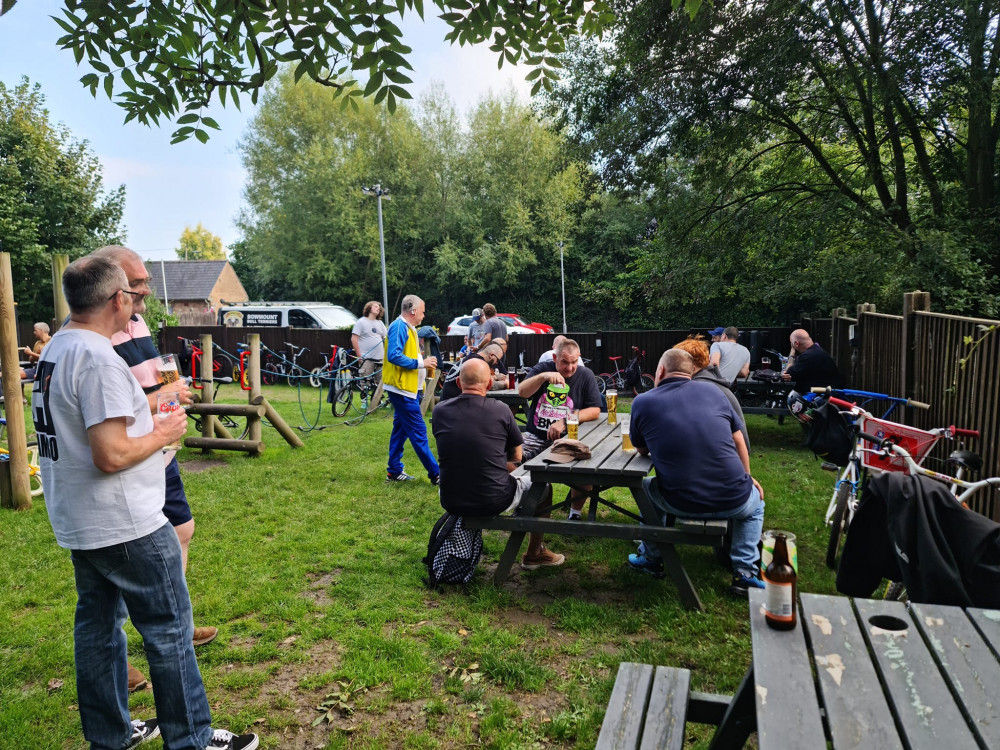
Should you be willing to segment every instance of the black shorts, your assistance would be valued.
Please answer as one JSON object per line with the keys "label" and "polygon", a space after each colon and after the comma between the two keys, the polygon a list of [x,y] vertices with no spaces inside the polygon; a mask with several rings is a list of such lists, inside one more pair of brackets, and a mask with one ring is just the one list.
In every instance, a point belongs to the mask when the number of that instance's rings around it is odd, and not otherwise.
{"label": "black shorts", "polygon": [[163,512],[173,527],[179,526],[193,519],[179,471],[179,465],[175,456],[165,468],[166,491]]}

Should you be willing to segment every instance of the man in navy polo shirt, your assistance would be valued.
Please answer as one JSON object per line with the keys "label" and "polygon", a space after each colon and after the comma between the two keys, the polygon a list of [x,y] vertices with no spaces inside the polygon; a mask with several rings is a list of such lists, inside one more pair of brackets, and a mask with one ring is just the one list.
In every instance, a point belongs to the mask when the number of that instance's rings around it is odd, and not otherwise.
{"label": "man in navy polo shirt", "polygon": [[[654,379],[657,387],[633,400],[631,419],[631,440],[641,454],[651,456],[657,476],[644,479],[643,488],[650,501],[661,515],[706,519],[732,519],[734,523],[731,556],[733,576],[730,592],[744,597],[748,589],[765,587],[758,575],[758,549],[764,518],[763,489],[750,474],[749,454],[740,430],[741,420],[719,389],[711,383],[690,380],[696,368],[689,353],[672,348],[661,357]],[[629,555],[630,567],[657,577],[663,577],[663,563],[658,547],[650,542],[642,542],[637,554]]]}

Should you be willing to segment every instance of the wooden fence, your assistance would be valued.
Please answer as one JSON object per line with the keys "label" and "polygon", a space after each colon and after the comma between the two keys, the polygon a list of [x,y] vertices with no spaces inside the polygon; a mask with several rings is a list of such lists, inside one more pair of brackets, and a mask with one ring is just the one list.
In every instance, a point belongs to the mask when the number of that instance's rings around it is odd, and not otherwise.
{"label": "wooden fence", "polygon": [[[983,471],[972,479],[1000,475],[1000,321],[961,317],[929,312],[929,296],[922,293],[910,293],[904,303],[904,315],[878,314],[871,305],[860,306],[856,318],[839,315],[829,319],[806,319],[803,327],[829,332],[826,337],[814,338],[836,358],[840,369],[853,388],[912,398],[930,404],[930,410],[898,410],[892,419],[926,429],[951,425],[980,431],[980,440],[967,446],[983,457]],[[987,517],[1000,522],[1000,490],[979,492],[970,505]],[[942,461],[955,446],[943,440],[930,455],[930,461]],[[852,325],[854,329],[853,345],[842,346]],[[982,337],[982,342],[973,352],[971,343]],[[987,330],[992,326],[998,327],[991,333]]]}
{"label": "wooden fence", "polygon": [[[178,336],[197,340],[202,333],[212,333],[214,343],[235,357],[240,343],[246,342],[249,333],[259,333],[263,345],[275,351],[288,350],[287,343],[310,349],[299,362],[308,369],[321,365],[333,346],[351,347],[349,331],[285,328],[229,328],[221,326],[178,326],[162,328],[160,334],[160,351],[180,354],[182,345]],[[646,352],[644,371],[652,374],[662,353],[691,334],[705,333],[704,329],[679,329],[660,331],[613,331],[568,333],[580,346],[582,356],[590,361],[589,366],[597,373],[614,369],[611,357],[620,356],[619,366],[624,368],[631,358],[633,345]],[[544,352],[550,349],[554,335],[512,335],[508,345],[507,363],[515,365],[520,364],[522,352],[525,366],[533,366]],[[751,350],[754,363],[758,363],[763,347],[787,353],[790,328],[764,328],[743,331],[740,338]],[[463,346],[463,336],[443,336],[440,345],[441,353],[456,352]]]}

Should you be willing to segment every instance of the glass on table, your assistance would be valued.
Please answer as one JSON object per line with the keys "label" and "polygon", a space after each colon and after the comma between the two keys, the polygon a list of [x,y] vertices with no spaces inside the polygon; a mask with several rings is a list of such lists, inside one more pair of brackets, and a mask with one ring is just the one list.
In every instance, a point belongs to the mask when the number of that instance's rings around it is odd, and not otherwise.
{"label": "glass on table", "polygon": [[607,424],[617,424],[617,400],[618,394],[616,389],[608,389],[606,392],[606,398],[608,413]]}
{"label": "glass on table", "polygon": [[574,410],[569,412],[566,418],[567,433],[567,437],[574,440],[579,440],[579,411]]}
{"label": "glass on table", "polygon": [[629,420],[623,419],[621,426],[622,446],[622,450],[626,452],[634,452],[635,450],[630,437],[630,425]]}

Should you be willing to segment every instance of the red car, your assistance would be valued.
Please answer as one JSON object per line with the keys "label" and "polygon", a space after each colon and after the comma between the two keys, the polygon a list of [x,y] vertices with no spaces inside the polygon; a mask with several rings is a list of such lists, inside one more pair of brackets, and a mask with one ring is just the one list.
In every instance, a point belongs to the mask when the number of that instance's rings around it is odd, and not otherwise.
{"label": "red car", "polygon": [[497,313],[497,317],[500,317],[510,324],[530,328],[541,334],[549,334],[554,333],[554,328],[546,324],[534,322],[525,322],[523,318],[516,314],[502,313]]}

